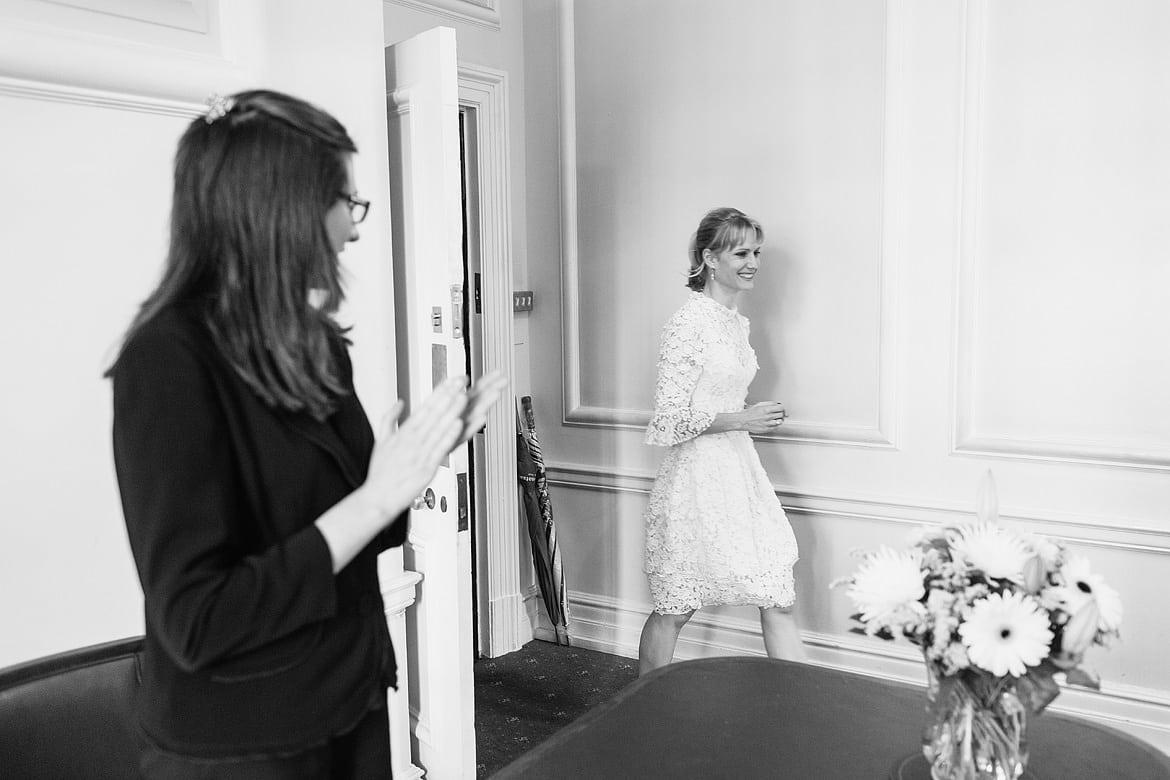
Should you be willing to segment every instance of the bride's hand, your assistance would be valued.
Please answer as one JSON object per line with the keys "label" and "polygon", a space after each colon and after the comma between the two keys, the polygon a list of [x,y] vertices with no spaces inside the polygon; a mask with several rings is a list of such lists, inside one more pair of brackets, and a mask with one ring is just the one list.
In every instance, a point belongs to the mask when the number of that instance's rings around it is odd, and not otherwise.
{"label": "bride's hand", "polygon": [[745,409],[742,413],[744,417],[744,427],[749,433],[758,434],[765,434],[774,432],[786,419],[787,413],[783,403],[772,401],[765,401],[753,404]]}

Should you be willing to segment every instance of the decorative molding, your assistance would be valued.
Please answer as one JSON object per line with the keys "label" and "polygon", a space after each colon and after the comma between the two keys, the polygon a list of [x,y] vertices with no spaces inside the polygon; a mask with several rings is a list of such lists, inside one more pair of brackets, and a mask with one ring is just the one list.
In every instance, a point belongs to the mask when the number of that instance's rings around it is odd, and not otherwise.
{"label": "decorative molding", "polygon": [[[378,576],[385,607],[385,616],[392,644],[399,648],[401,668],[406,669],[408,651],[405,610],[416,601],[417,587],[423,578],[421,573],[402,569],[401,553],[378,557]],[[423,776],[423,770],[412,763],[410,745],[411,741],[409,703],[410,696],[408,675],[401,674],[397,688],[387,690],[387,703],[390,714],[390,729],[391,749],[395,777],[418,778]]]}
{"label": "decorative molding", "polygon": [[65,85],[81,94],[91,90],[172,100],[202,102],[210,92],[229,93],[254,83],[264,61],[265,9],[262,3],[219,0],[86,0],[82,1],[32,0],[20,6],[0,11],[0,76],[31,82]]}
{"label": "decorative molding", "polygon": [[500,12],[498,8],[499,0],[383,0],[384,4],[394,4],[461,22],[499,31],[502,25]]}
{"label": "decorative molding", "polygon": [[978,378],[975,363],[975,352],[978,339],[977,314],[978,296],[976,268],[980,258],[979,235],[983,190],[985,110],[987,41],[989,0],[968,0],[964,22],[962,104],[960,123],[961,162],[957,221],[960,231],[956,256],[955,288],[956,315],[954,345],[954,391],[952,401],[952,453],[957,454],[1160,471],[1170,471],[1170,447],[1130,447],[1118,442],[1074,440],[1063,441],[980,435],[975,422],[974,391]]}
{"label": "decorative molding", "polygon": [[146,2],[139,0],[41,0],[42,3],[68,7],[124,19],[203,34],[208,34],[211,24],[211,11],[208,0],[153,0]]}
{"label": "decorative molding", "polygon": [[412,571],[403,571],[392,579],[381,581],[381,589],[387,618],[402,613],[410,606],[415,603],[417,586],[422,580],[423,576],[420,572]]}
{"label": "decorative molding", "polygon": [[[527,618],[527,623],[522,629],[527,631],[525,642],[538,638],[554,642],[557,641],[556,633],[547,617],[541,618],[544,608],[539,586],[531,583],[522,593],[524,613]],[[541,624],[545,627],[545,633],[538,637],[537,629]]]}
{"label": "decorative molding", "polygon": [[[872,425],[843,425],[790,419],[778,433],[756,437],[762,441],[824,444],[896,449],[897,408],[898,280],[908,219],[903,173],[907,95],[905,86],[911,16],[903,0],[888,0],[886,8],[882,168],[883,174],[881,249],[879,263],[879,337],[877,418]],[[651,411],[584,405],[581,396],[580,303],[578,226],[574,0],[561,0],[559,7],[559,41],[561,217],[562,251],[562,421],[563,425],[619,430],[643,430],[650,420]]]}
{"label": "decorative molding", "polygon": [[410,732],[413,741],[417,742],[421,746],[428,746],[429,749],[434,750],[432,746],[433,742],[432,730],[430,724],[430,720],[420,714],[418,707],[412,704],[409,708]]}
{"label": "decorative molding", "polygon": [[[815,444],[843,445],[889,449],[896,447],[892,434],[895,418],[893,410],[894,404],[879,399],[879,416],[886,420],[886,424],[873,427],[857,426],[842,426],[825,423],[804,423],[790,418],[785,422],[781,433],[753,435],[754,440],[765,442],[793,442]],[[563,423],[568,425],[616,430],[633,430],[644,432],[652,416],[650,411],[579,405],[570,411],[565,412]],[[893,381],[892,372],[879,368],[884,380]],[[571,372],[579,377],[579,365]],[[888,347],[892,355],[894,347],[891,343]]]}
{"label": "decorative molding", "polygon": [[[508,78],[506,72],[467,63],[458,63],[459,105],[475,110],[479,193],[479,238],[482,275],[483,371],[499,370],[507,379],[509,388],[515,387],[514,347],[512,306],[511,175]],[[489,411],[484,445],[486,533],[479,543],[487,545],[488,561],[486,575],[488,614],[480,616],[489,620],[487,655],[493,658],[521,647],[521,614],[518,507],[514,408],[511,403],[498,403]],[[509,608],[517,614],[505,614]]]}
{"label": "decorative molding", "polygon": [[[955,523],[974,517],[974,507],[931,504],[875,498],[813,493],[773,487],[787,513],[816,515],[913,526]],[[1008,513],[1001,511],[1001,519],[1066,543],[1128,552],[1163,556],[1170,555],[1170,531],[1119,522],[1114,519],[1052,514]],[[655,478],[652,473],[547,463],[549,484],[558,487],[616,493],[649,494]]]}
{"label": "decorative molding", "polygon": [[[879,263],[878,366],[877,426],[851,428],[837,433],[838,426],[820,424],[803,434],[805,441],[897,448],[898,368],[898,352],[901,310],[899,292],[910,220],[909,191],[904,177],[911,168],[907,147],[909,114],[912,98],[909,83],[909,50],[912,33],[913,14],[906,0],[885,0],[886,21],[883,76],[881,242]],[[801,441],[801,424],[798,418],[788,434]]]}
{"label": "decorative molding", "polygon": [[997,457],[1058,463],[1127,468],[1137,470],[1170,471],[1170,448],[1127,448],[1114,446],[1104,441],[1086,444],[998,437],[981,437],[972,434],[971,410],[961,409],[956,417],[955,428],[957,435],[953,450],[954,454]]}
{"label": "decorative molding", "polygon": [[408,114],[411,109],[411,104],[414,99],[414,89],[408,86],[393,90],[388,96],[389,100],[393,103],[396,115],[401,116]]}
{"label": "decorative molding", "polygon": [[[488,602],[488,617],[489,622],[488,647],[483,649],[483,657],[496,658],[519,649],[531,638],[524,599],[522,593],[516,592],[494,598]],[[485,619],[481,611],[480,620]]]}
{"label": "decorative molding", "polygon": [[206,104],[160,98],[156,98],[74,86],[61,85],[0,76],[0,96],[61,103],[132,112],[177,117],[188,119],[201,115],[206,109]]}
{"label": "decorative molding", "polygon": [[[578,423],[572,417],[582,405],[580,395],[580,316],[577,280],[579,269],[578,236],[578,205],[575,64],[575,0],[561,0],[558,5],[559,125],[559,160],[561,199],[561,241],[562,381],[562,423],[567,424]],[[579,424],[590,424],[588,419]]]}
{"label": "decorative molding", "polygon": [[[1065,686],[1051,710],[1102,724],[1134,735],[1170,753],[1170,697],[1162,690],[1105,682],[1099,692]],[[883,641],[872,638],[801,631],[811,664],[862,675],[925,686],[925,676],[920,653],[909,643]],[[571,628],[574,645],[627,658],[637,658],[638,634],[653,605],[570,590],[569,597],[573,619]],[[758,621],[699,611],[681,632],[676,657],[681,660],[732,655],[764,655]],[[543,618],[535,633],[538,638],[552,641],[554,634]]]}

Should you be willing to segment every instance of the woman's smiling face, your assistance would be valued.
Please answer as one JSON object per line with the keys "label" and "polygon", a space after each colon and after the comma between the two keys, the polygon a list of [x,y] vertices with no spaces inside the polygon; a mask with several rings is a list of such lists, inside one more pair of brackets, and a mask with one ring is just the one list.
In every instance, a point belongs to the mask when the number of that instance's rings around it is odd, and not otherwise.
{"label": "woman's smiling face", "polygon": [[706,252],[708,262],[712,267],[711,283],[718,284],[730,292],[735,293],[753,289],[755,276],[759,268],[762,243],[753,235],[748,235],[717,253]]}

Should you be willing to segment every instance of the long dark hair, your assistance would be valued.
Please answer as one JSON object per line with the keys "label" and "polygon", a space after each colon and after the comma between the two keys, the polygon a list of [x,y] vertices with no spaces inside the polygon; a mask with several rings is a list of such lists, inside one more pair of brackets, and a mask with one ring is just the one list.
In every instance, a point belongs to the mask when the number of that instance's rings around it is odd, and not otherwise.
{"label": "long dark hair", "polygon": [[689,268],[686,286],[695,291],[703,292],[711,272],[710,268],[703,260],[703,250],[709,250],[716,254],[752,236],[759,242],[764,241],[764,232],[759,222],[737,209],[729,207],[723,207],[710,210],[704,215],[696,232],[692,237],[689,249]]}
{"label": "long dark hair", "polygon": [[[193,305],[223,356],[245,382],[269,406],[294,412],[305,410],[320,420],[329,415],[343,390],[330,342],[344,336],[333,317],[343,298],[340,266],[325,229],[325,215],[347,188],[347,159],[357,148],[342,124],[329,114],[302,100],[274,91],[254,90],[215,100],[208,114],[194,119],[183,134],[176,153],[169,250],[161,281],[140,307],[123,340],[123,350],[138,331],[169,306]],[[325,303],[317,309],[309,304],[310,289],[325,290]]]}

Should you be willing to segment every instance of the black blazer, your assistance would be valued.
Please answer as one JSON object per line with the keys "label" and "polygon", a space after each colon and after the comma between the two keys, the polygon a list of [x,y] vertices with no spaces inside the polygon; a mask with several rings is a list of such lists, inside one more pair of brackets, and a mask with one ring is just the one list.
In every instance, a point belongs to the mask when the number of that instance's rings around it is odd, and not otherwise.
{"label": "black blazer", "polygon": [[252,392],[219,353],[195,314],[178,307],[159,314],[128,342],[113,371],[113,447],[128,535],[144,593],[145,631],[138,713],[146,736],[163,748],[186,754],[217,756],[294,751],[317,743],[354,725],[370,708],[383,702],[386,686],[395,684],[395,665],[376,573],[377,553],[405,539],[405,514],[334,577],[329,550],[313,521],[364,481],[373,444],[372,430],[353,390],[351,363],[340,339],[335,352],[342,382],[350,392],[327,421],[271,409]]}

